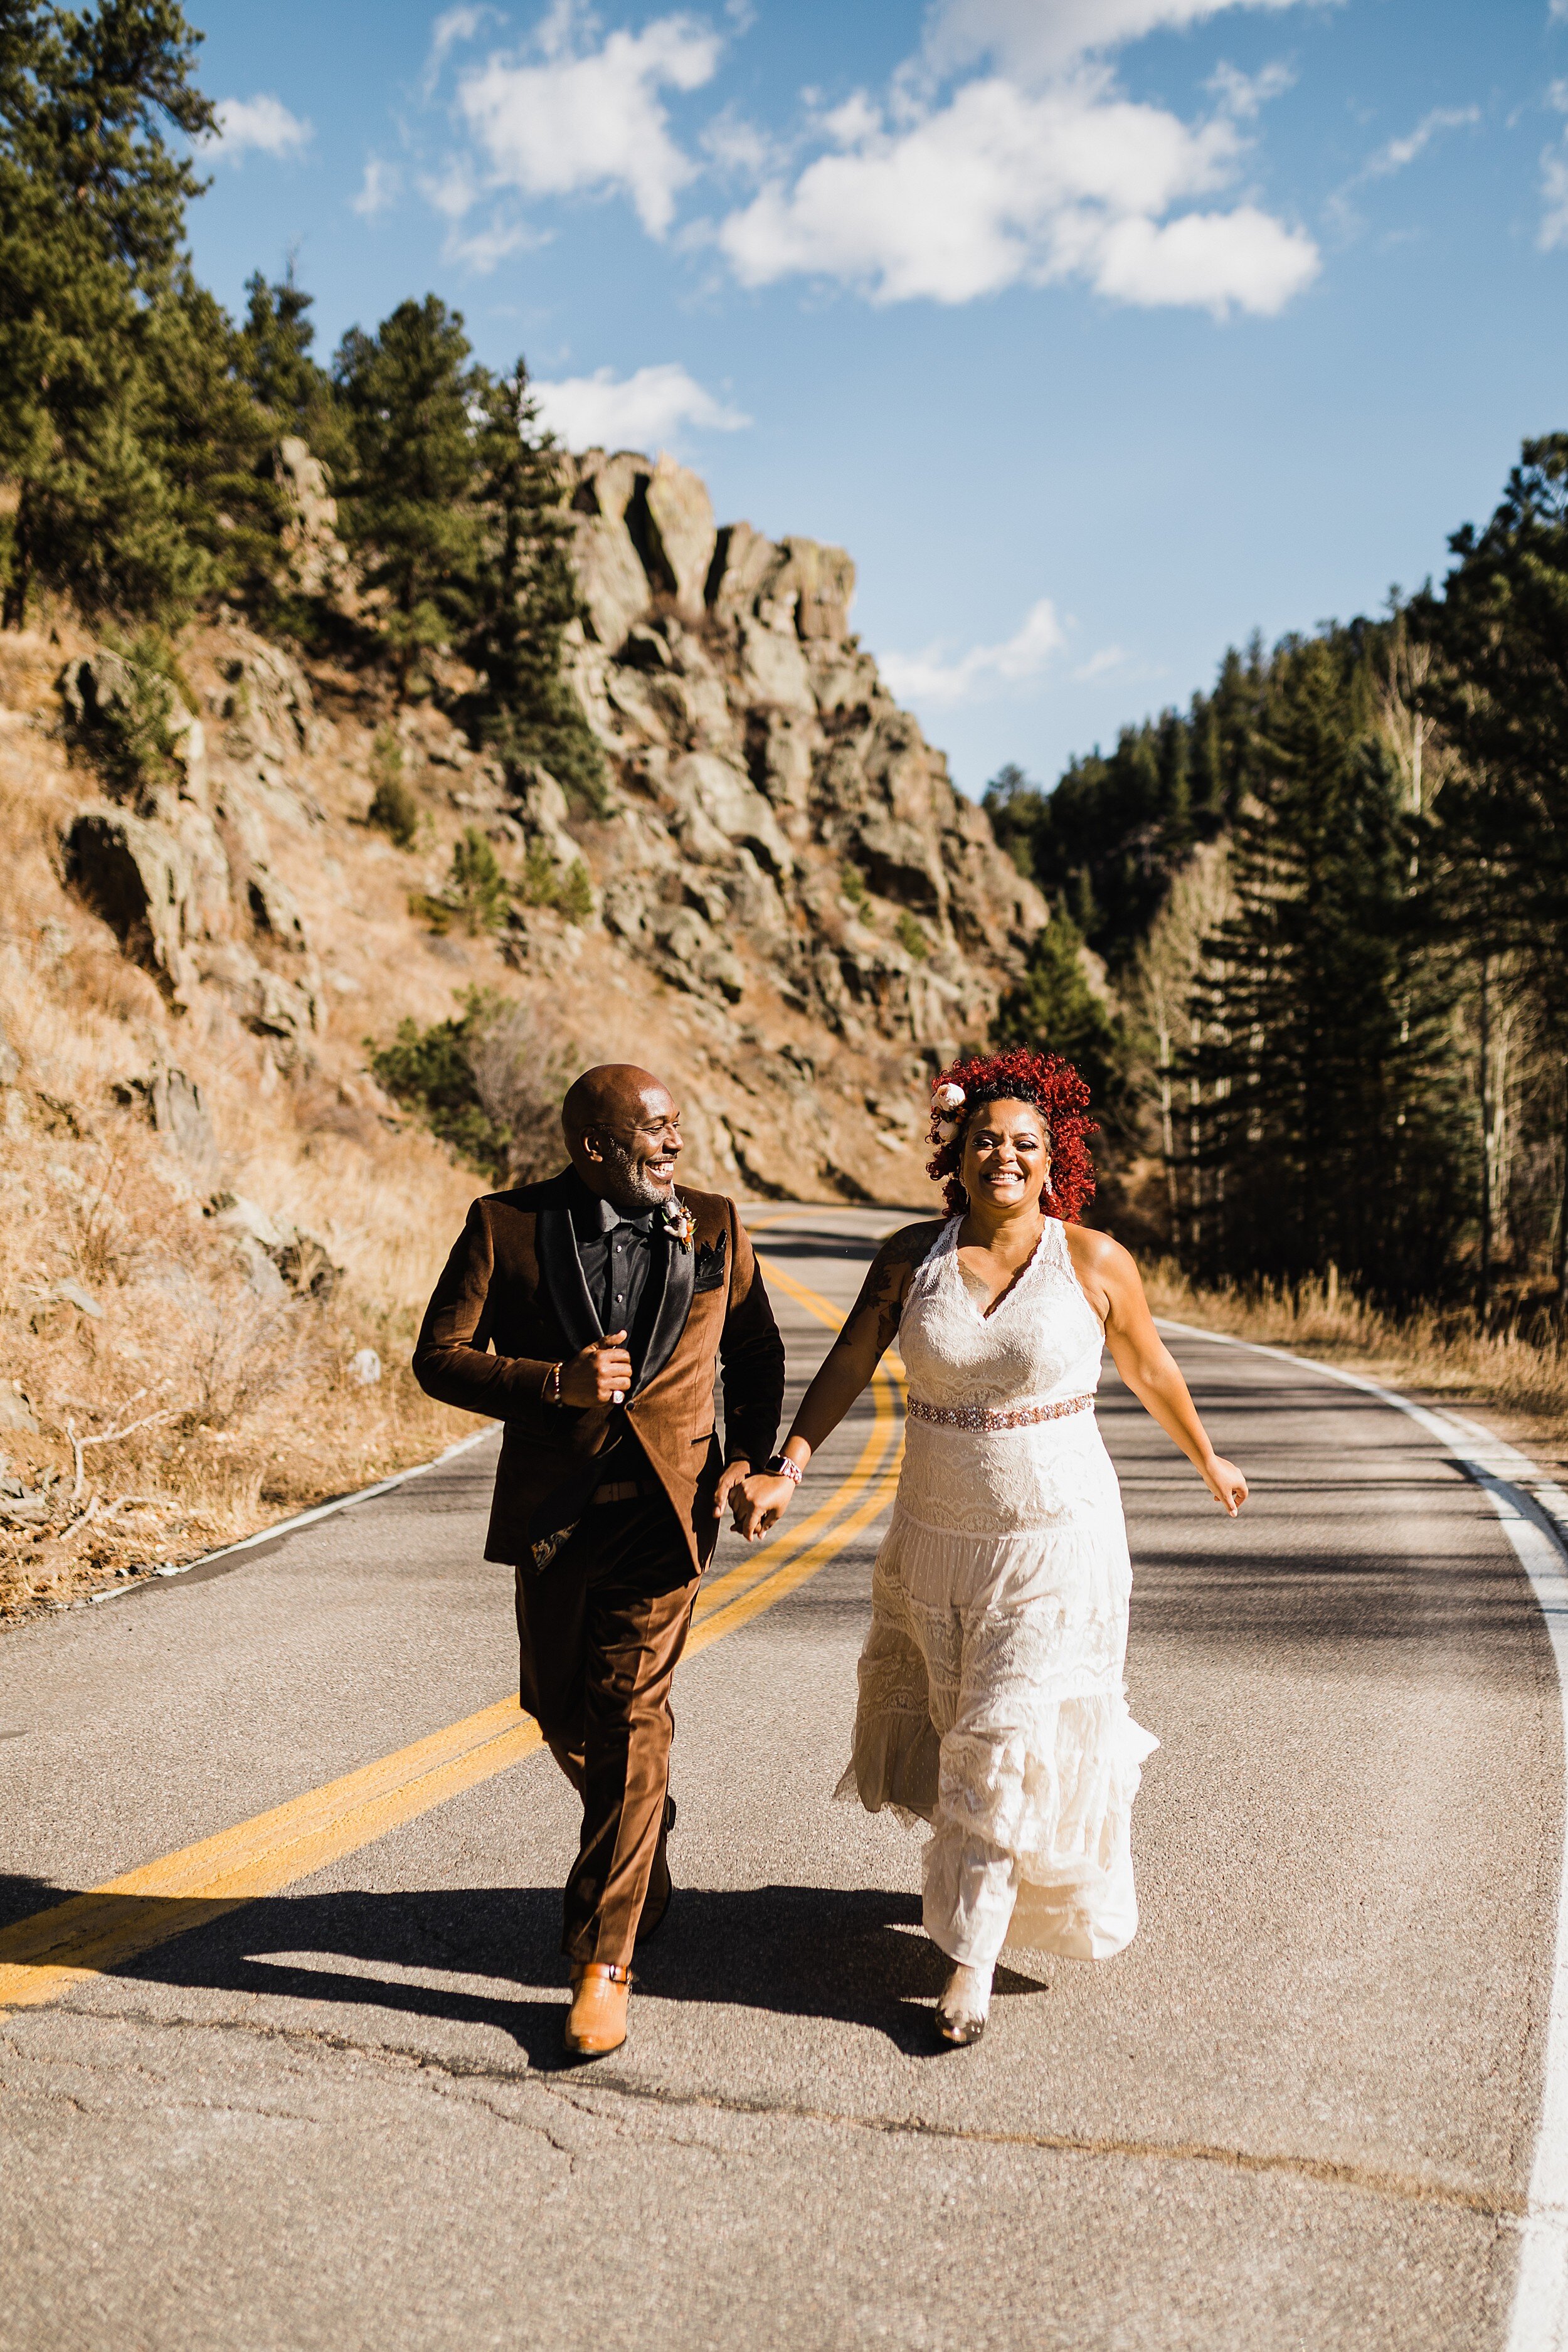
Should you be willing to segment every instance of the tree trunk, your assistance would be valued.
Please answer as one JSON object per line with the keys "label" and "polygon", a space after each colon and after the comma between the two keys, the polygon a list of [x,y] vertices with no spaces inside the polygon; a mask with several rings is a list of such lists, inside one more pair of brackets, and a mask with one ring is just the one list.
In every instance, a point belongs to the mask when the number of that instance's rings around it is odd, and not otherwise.
{"label": "tree trunk", "polygon": [[1172,1040],[1163,1004],[1158,1014],[1157,1044],[1162,1146],[1165,1171],[1170,1236],[1173,1251],[1180,1248],[1180,1202],[1175,1157],[1173,1087],[1172,1082]]}
{"label": "tree trunk", "polygon": [[1481,1183],[1479,1314],[1484,1330],[1490,1306],[1492,1194],[1491,1170],[1492,1143],[1489,1077],[1489,957],[1483,954],[1480,966],[1479,1006],[1481,1134]]}

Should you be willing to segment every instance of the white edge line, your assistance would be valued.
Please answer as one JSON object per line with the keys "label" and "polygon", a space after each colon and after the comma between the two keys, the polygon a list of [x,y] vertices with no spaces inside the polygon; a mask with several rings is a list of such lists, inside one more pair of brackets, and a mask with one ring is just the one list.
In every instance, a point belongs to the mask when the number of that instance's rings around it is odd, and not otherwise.
{"label": "white edge line", "polygon": [[[1552,1644],[1567,1749],[1568,1746],[1568,1495],[1522,1452],[1462,1416],[1436,1412],[1368,1377],[1281,1349],[1160,1317],[1161,1329],[1268,1356],[1363,1391],[1410,1417],[1438,1440],[1487,1495],[1534,1592]],[[1565,1848],[1560,1876],[1555,1948],[1539,2123],[1506,2352],[1564,2352],[1568,2346],[1568,1824],[1565,1821]]]}
{"label": "white edge line", "polygon": [[[502,1426],[500,1423],[489,1423],[477,1433],[447,1447],[437,1456],[412,1466],[374,1484],[269,1525],[236,1542],[181,1563],[156,1567],[152,1575],[161,1579],[174,1578],[269,1541],[384,1494],[475,1447]],[[111,1601],[145,1589],[153,1579],[144,1574],[88,1596],[89,1605]]]}

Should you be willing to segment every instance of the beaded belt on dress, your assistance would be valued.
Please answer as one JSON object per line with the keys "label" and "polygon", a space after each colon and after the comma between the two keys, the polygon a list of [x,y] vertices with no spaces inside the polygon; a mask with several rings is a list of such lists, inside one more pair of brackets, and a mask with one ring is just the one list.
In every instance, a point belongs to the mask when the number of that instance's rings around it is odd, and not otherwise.
{"label": "beaded belt on dress", "polygon": [[970,1430],[996,1431],[1033,1425],[1089,1410],[1096,1401],[1091,1393],[1045,1403],[996,1410],[977,1406],[939,1407],[910,1396],[906,1409],[910,1417],[931,1423]]}

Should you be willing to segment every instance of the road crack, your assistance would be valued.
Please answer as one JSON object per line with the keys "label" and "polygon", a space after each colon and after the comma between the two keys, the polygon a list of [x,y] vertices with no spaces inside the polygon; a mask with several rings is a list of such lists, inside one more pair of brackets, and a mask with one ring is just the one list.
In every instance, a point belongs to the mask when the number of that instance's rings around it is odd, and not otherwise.
{"label": "road crack", "polygon": [[[591,2082],[574,2083],[529,2066],[443,2056],[428,2050],[257,2019],[161,2017],[143,2011],[93,2011],[93,2022],[118,2023],[157,2032],[228,2032],[359,2057],[389,2067],[420,2071],[458,2085],[496,2084],[537,2092],[619,2130],[626,2126],[591,2105],[602,2095],[666,2115],[706,2113],[744,2118],[792,2121],[885,2137],[961,2146],[1024,2149],[1067,2157],[1207,2166],[1253,2177],[1282,2176],[1403,2204],[1425,2204],[1512,2223],[1529,2211],[1525,2192],[1288,2150],[1258,2150],[1195,2139],[1167,2139],[1131,2135],[1031,2132],[942,2123],[913,2116],[869,2116],[799,2103],[677,2090],[595,2070]],[[539,2134],[572,2161],[545,2126],[513,2116],[499,2118]],[[719,2154],[710,2145],[659,2132],[657,2137],[705,2153]]]}
{"label": "road crack", "polygon": [[[1431,2204],[1504,2221],[1521,2219],[1529,2209],[1525,2193],[1479,2184],[1442,2180],[1377,2167],[1286,2151],[1258,2151],[1196,2140],[1167,2140],[1122,2136],[1013,2131],[931,2122],[923,2119],[858,2115],[784,2101],[750,2100],[716,2094],[682,2093],[596,2074],[592,2093],[676,2109],[816,2124],[887,2137],[1101,2158],[1206,2164],[1245,2174],[1290,2176],[1405,2203]],[[564,2089],[535,2076],[540,2085],[578,2105]]]}

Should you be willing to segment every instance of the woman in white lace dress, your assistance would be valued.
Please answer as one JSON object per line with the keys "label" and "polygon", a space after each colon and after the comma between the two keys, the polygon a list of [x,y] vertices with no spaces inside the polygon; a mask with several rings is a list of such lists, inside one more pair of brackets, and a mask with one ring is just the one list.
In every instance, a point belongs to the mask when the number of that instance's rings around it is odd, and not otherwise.
{"label": "woman in white lace dress", "polygon": [[1127,1946],[1138,1927],[1129,1830],[1142,1762],[1158,1743],[1130,1717],[1122,1682],[1131,1574],[1118,1483],[1092,1412],[1105,1342],[1123,1379],[1234,1518],[1247,1493],[1241,1473],[1214,1452],[1180,1372],[1155,1330],[1134,1261],[1113,1239],[1075,1222],[1093,1189],[1084,1081],[1058,1057],[1015,1052],[953,1066],[933,1094],[931,1175],[947,1180],[947,1221],[907,1226],[881,1246],[842,1331],[805,1397],[782,1456],[748,1482],[736,1522],[753,1538],[777,1520],[815,1450],[842,1418],[896,1337],[909,1380],[907,1445],[891,1522],[874,1569],[872,1624],[862,1653],[852,1761],[839,1791],[931,1824],[924,1856],[924,1927],[954,1966],[935,2013],[944,2041],[972,2042],[984,2029],[994,1968],[1005,1942],[1080,1958],[1106,1958]]}

